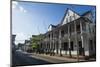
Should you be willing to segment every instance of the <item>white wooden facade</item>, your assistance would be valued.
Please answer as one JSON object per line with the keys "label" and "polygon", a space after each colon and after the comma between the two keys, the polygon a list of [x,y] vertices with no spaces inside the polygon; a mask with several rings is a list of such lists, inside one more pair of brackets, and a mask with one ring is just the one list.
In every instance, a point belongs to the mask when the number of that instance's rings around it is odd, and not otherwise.
{"label": "white wooden facade", "polygon": [[52,52],[56,54],[66,55],[70,55],[71,52],[71,55],[76,55],[78,54],[82,56],[90,56],[95,54],[96,52],[96,27],[95,23],[92,22],[92,18],[91,15],[92,17],[91,11],[86,13],[82,15],[80,15],[73,11],[69,9],[68,9],[63,19],[59,25],[54,27],[53,29],[51,24],[51,26],[49,26],[49,30],[48,31],[45,35],[45,39],[43,40],[42,41],[40,45],[41,46],[43,46],[39,49],[43,49],[44,53],[52,53]]}

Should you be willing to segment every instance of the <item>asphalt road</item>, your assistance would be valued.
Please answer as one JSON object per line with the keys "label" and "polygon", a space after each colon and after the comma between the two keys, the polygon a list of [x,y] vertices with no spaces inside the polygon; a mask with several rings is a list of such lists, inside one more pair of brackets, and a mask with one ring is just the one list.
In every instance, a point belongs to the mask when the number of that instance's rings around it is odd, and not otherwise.
{"label": "asphalt road", "polygon": [[50,64],[52,63],[42,60],[41,60],[37,58],[32,57],[28,54],[26,54],[20,51],[16,51],[16,52],[12,54],[12,67],[17,66],[21,66],[34,65],[41,65],[46,64]]}
{"label": "asphalt road", "polygon": [[[57,63],[55,64],[62,63],[68,63],[77,62],[77,59],[70,58],[64,57],[54,56],[44,55],[40,54],[28,53],[20,51],[15,51],[17,52],[13,52],[12,57],[12,67],[18,66],[22,66],[33,65],[39,65],[50,64],[54,64]],[[86,61],[84,60],[80,60],[80,62],[82,61]]]}

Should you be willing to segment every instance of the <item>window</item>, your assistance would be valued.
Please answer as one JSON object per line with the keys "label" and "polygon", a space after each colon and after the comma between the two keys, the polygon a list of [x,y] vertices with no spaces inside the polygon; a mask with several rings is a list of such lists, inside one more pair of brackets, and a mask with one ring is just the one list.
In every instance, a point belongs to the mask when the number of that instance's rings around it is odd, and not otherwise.
{"label": "window", "polygon": [[64,30],[62,30],[61,33],[61,37],[64,37]]}
{"label": "window", "polygon": [[74,21],[76,16],[74,12],[73,15]]}
{"label": "window", "polygon": [[69,13],[68,11],[68,15],[69,17]]}
{"label": "window", "polygon": [[53,33],[51,34],[52,36],[52,40],[53,38]]}
{"label": "window", "polygon": [[68,23],[68,18],[66,18],[66,23]]}
{"label": "window", "polygon": [[66,26],[65,34],[68,34],[68,26]]}
{"label": "window", "polygon": [[55,47],[56,44],[54,43],[53,45],[55,50],[56,45]]}
{"label": "window", "polygon": [[93,50],[93,44],[91,39],[90,42],[90,50]]}
{"label": "window", "polygon": [[76,27],[77,33],[80,33],[80,25],[77,25]]}
{"label": "window", "polygon": [[70,22],[70,18],[69,17],[67,18],[68,22]]}
{"label": "window", "polygon": [[82,30],[85,31],[86,31],[86,23],[81,23],[82,27]]}
{"label": "window", "polygon": [[79,49],[82,49],[82,41],[79,41]]}
{"label": "window", "polygon": [[69,28],[70,31],[70,35],[73,31],[74,33],[74,28],[73,24],[70,24],[70,30]]}
{"label": "window", "polygon": [[70,15],[70,23],[72,21],[72,17]]}
{"label": "window", "polygon": [[50,35],[49,33],[49,37],[50,39]]}
{"label": "window", "polygon": [[71,24],[70,27],[70,31],[71,33],[74,32],[74,24]]}
{"label": "window", "polygon": [[72,20],[74,20],[74,16],[72,16]]}
{"label": "window", "polygon": [[74,50],[73,43],[74,42],[70,42],[70,46],[71,50]]}
{"label": "window", "polygon": [[64,50],[68,50],[68,43],[66,41],[64,44]]}

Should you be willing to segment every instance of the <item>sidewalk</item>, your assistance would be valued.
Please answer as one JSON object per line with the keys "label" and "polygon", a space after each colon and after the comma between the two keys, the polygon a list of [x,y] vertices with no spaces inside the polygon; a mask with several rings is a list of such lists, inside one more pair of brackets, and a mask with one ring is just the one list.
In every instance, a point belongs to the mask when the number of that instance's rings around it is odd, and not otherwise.
{"label": "sidewalk", "polygon": [[67,62],[65,63],[74,62],[84,61],[86,60],[80,59],[79,61],[76,59],[66,57],[62,56],[52,56],[44,54],[37,54],[33,53],[31,56],[35,58],[47,61],[53,63],[63,63]]}
{"label": "sidewalk", "polygon": [[[51,56],[48,54],[42,54],[30,53],[24,52],[22,53],[29,54],[29,56],[34,58],[39,59],[52,63],[64,63],[75,62],[89,61],[91,60],[84,60],[84,57],[80,56],[79,57],[79,61],[78,61],[77,56],[72,56],[72,58],[68,58],[70,57],[67,55],[62,55],[64,56],[57,55]],[[92,60],[93,60],[93,59],[92,58]]]}

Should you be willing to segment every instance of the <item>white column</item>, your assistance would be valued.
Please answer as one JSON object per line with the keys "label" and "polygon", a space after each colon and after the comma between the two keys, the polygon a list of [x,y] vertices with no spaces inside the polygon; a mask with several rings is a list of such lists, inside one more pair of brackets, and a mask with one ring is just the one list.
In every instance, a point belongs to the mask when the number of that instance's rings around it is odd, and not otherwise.
{"label": "white column", "polygon": [[[83,34],[82,23],[80,19],[80,27],[81,35],[82,47],[83,48],[82,51],[84,52],[84,47],[85,43],[84,45],[84,39]],[[82,54],[84,55],[84,53]]]}
{"label": "white column", "polygon": [[76,23],[76,19],[74,22],[74,27],[75,31],[74,29],[75,33],[75,44],[77,47],[77,61],[79,61],[79,45],[77,41],[77,34]]}
{"label": "white column", "polygon": [[83,39],[83,35],[82,24],[81,19],[80,22],[80,27],[81,35],[82,47],[84,46],[83,42],[84,44]]}
{"label": "white column", "polygon": [[54,49],[54,33],[52,31],[52,43],[53,41],[52,45],[52,49]]}
{"label": "white column", "polygon": [[61,30],[59,30],[59,45],[60,55],[62,55],[61,52]]}
{"label": "white column", "polygon": [[54,52],[54,32],[52,32],[52,41],[53,39],[52,44],[52,52]]}
{"label": "white column", "polygon": [[51,51],[52,45],[51,41],[52,43],[51,39],[52,41],[51,34],[50,32],[50,53]]}
{"label": "white column", "polygon": [[85,56],[89,56],[90,52],[89,47],[89,23],[88,22],[84,22],[86,23],[86,35],[87,33],[86,37],[85,41],[86,39],[85,48]]}
{"label": "white column", "polygon": [[69,45],[69,49],[70,47],[70,31],[69,33],[70,26],[68,24],[68,39],[69,43],[68,41]]}
{"label": "white column", "polygon": [[70,41],[70,25],[68,25],[68,38],[69,50],[69,56],[72,57],[71,52]]}

